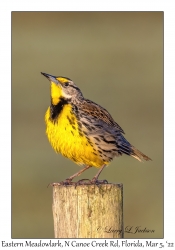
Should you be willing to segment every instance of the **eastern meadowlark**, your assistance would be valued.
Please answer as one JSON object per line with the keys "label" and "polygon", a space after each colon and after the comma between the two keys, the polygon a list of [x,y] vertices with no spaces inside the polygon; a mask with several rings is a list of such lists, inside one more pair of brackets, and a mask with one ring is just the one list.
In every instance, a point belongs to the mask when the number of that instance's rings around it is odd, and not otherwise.
{"label": "eastern meadowlark", "polygon": [[100,169],[90,183],[99,183],[98,178],[101,172],[104,168],[107,165],[114,159],[112,158],[125,154],[133,157],[140,161],[145,160],[152,160],[147,156],[145,155],[128,142],[123,135],[124,133],[123,129],[116,123],[106,109],[92,101],[85,99],[81,91],[72,80],[66,77],[54,76],[40,72],[51,82],[51,105],[47,110],[45,116],[46,132],[49,142],[55,151],[70,159],[80,165],[84,165],[85,167],[75,174],[66,179],[63,183],[71,184],[74,177],[78,176],[92,166]]}

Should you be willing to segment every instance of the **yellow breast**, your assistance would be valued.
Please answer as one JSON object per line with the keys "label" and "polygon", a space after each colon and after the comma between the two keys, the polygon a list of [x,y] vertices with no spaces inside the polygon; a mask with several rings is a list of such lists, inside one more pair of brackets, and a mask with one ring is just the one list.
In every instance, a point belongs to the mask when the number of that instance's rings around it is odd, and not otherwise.
{"label": "yellow breast", "polygon": [[50,117],[50,106],[45,115],[46,129],[46,133],[49,141],[56,152],[60,152],[62,155],[72,160],[78,164],[82,165],[83,164],[96,167],[101,167],[104,163],[104,162],[93,145],[94,144],[89,142],[86,136],[80,129],[78,125],[76,116],[71,112],[71,106],[72,105],[68,104],[63,107],[63,109],[57,118],[53,121]]}

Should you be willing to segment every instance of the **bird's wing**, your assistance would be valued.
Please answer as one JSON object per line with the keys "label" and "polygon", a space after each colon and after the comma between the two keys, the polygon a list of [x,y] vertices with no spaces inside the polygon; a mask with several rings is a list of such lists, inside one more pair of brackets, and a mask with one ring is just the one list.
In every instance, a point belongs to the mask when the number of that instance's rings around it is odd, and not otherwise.
{"label": "bird's wing", "polygon": [[81,108],[85,114],[89,117],[95,118],[95,120],[99,121],[99,123],[101,122],[106,124],[110,127],[114,127],[120,132],[124,134],[124,132],[122,128],[117,124],[107,110],[102,107],[99,105],[87,99],[85,99],[81,105]]}

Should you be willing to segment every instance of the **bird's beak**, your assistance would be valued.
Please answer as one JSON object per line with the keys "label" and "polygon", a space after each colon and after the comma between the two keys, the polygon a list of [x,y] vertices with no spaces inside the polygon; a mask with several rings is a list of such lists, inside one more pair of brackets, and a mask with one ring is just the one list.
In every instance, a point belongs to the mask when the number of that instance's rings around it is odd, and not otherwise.
{"label": "bird's beak", "polygon": [[45,76],[50,82],[53,82],[57,84],[60,82],[55,78],[57,77],[46,73],[41,72],[41,74]]}

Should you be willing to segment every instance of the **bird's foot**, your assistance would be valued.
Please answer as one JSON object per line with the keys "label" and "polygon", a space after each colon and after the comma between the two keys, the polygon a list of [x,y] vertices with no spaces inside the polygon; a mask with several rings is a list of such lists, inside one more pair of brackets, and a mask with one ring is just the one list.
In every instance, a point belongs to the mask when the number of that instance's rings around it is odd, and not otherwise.
{"label": "bird's foot", "polygon": [[106,180],[98,180],[97,178],[93,178],[91,181],[91,184],[99,185],[100,184],[108,184],[108,181]]}
{"label": "bird's foot", "polygon": [[48,186],[46,187],[53,186],[59,186],[63,185],[64,186],[74,185],[77,183],[73,182],[72,183],[72,179],[66,179],[66,180],[56,183],[52,183],[48,184]]}
{"label": "bird's foot", "polygon": [[87,179],[82,179],[76,182],[72,182],[72,179],[67,179],[64,181],[63,181],[56,183],[52,183],[48,184],[48,186],[46,187],[53,186],[62,186],[60,185],[67,186],[72,185],[76,187],[79,185],[89,185],[93,184],[95,185],[104,184],[108,184],[108,181],[106,180],[99,180],[96,178],[91,179],[93,180]]}
{"label": "bird's foot", "polygon": [[78,180],[75,184],[75,186],[82,185],[87,185],[91,184],[91,180],[89,179],[80,179],[82,180]]}
{"label": "bird's foot", "polygon": [[93,184],[97,185],[102,184],[108,184],[108,181],[106,180],[99,180],[95,178],[91,179],[93,180],[87,179],[82,179],[78,181],[75,183],[75,187],[77,187],[79,185],[89,185]]}

